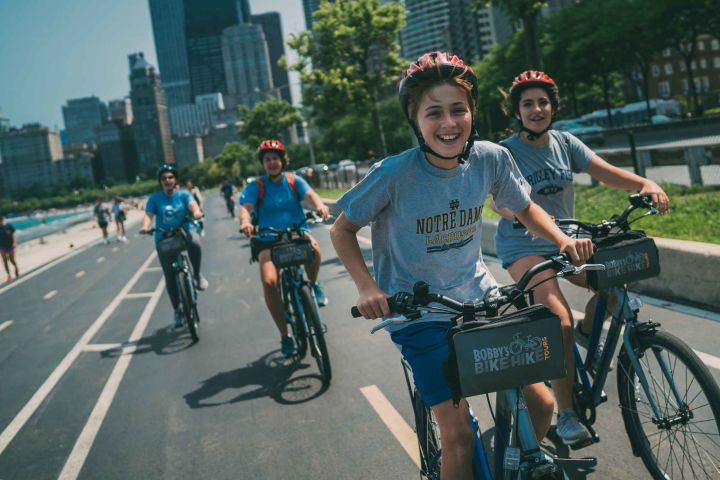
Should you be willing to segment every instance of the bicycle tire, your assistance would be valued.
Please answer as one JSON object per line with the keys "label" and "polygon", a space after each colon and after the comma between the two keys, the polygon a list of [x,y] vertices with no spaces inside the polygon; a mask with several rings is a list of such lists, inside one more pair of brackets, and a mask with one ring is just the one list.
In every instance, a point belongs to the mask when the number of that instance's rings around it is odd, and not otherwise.
{"label": "bicycle tire", "polygon": [[328,386],[332,377],[332,369],[323,330],[323,326],[320,319],[316,301],[308,285],[303,285],[300,289],[300,296],[303,307],[306,323],[309,330],[308,335],[308,342],[311,348],[311,354],[315,358],[322,380],[324,386]]}
{"label": "bicycle tire", "polygon": [[297,358],[302,359],[306,356],[308,344],[307,335],[303,326],[303,322],[301,320],[299,312],[296,311],[297,307],[296,308],[295,298],[291,296],[290,300],[288,303],[289,309],[288,314],[291,319],[289,323],[297,349]]}
{"label": "bicycle tire", "polygon": [[[674,419],[674,423],[660,426],[653,423],[653,412],[624,347],[620,353],[617,383],[623,420],[635,454],[641,458],[647,469],[655,479],[700,478],[718,478],[720,472],[720,391],[710,372],[689,346],[677,337],[662,331],[650,331],[637,335],[634,348],[659,408],[666,419]],[[663,375],[657,357],[663,358],[670,368],[674,383],[683,399],[683,403],[690,402],[688,412],[677,406],[668,381]],[[669,445],[663,445],[664,440],[669,441]],[[675,446],[681,451],[672,451]]]}
{"label": "bicycle tire", "polygon": [[183,271],[178,273],[178,291],[183,311],[184,318],[194,344],[199,340],[199,317],[194,303],[191,298],[191,291],[188,283],[190,280],[187,273]]}
{"label": "bicycle tire", "polygon": [[415,416],[416,430],[420,453],[420,469],[421,478],[429,480],[440,480],[441,453],[441,442],[439,428],[430,407],[425,404],[420,397],[418,390],[414,387],[413,392],[413,407]]}

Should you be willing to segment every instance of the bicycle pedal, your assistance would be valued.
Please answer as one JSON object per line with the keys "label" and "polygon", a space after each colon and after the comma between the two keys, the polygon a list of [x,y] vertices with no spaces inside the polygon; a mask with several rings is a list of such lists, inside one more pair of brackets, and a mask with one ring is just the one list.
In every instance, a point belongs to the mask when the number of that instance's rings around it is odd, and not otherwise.
{"label": "bicycle pedal", "polygon": [[568,446],[572,450],[578,450],[589,446],[596,442],[594,442],[592,437],[588,438],[588,439],[577,442]]}
{"label": "bicycle pedal", "polygon": [[327,333],[328,329],[327,324],[323,322],[322,324],[321,322],[322,328],[322,333],[325,334]]}

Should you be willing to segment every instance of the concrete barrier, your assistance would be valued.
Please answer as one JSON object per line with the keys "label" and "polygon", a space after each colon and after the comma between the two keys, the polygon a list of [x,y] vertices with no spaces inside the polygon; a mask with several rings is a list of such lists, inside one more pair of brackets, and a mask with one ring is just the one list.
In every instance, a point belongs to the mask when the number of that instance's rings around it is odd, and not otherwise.
{"label": "concrete barrier", "polygon": [[[632,291],[660,298],[717,310],[720,310],[720,245],[689,241],[660,238],[654,238],[659,251],[661,266],[661,274],[657,277],[632,284]],[[498,223],[497,219],[484,219],[482,231],[482,250],[485,255],[495,255],[494,238]],[[332,201],[326,200],[334,217],[338,215],[342,210]]]}

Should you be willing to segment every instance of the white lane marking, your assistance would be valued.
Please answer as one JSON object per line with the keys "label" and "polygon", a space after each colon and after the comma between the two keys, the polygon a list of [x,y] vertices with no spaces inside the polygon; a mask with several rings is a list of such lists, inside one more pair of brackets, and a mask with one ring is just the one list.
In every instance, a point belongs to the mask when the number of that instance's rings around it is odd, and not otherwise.
{"label": "white lane marking", "polygon": [[409,426],[376,385],[370,385],[360,389],[363,394],[383,422],[413,461],[420,469],[419,448],[416,435],[412,428]]}
{"label": "white lane marking", "polygon": [[150,267],[145,270],[147,272],[163,271],[161,267]]}
{"label": "white lane marking", "polygon": [[116,252],[120,249],[117,246],[115,248],[114,246],[111,250],[111,252]]}
{"label": "white lane marking", "polygon": [[75,480],[78,476],[87,457],[98,432],[110,407],[116,393],[137,347],[136,343],[142,336],[164,290],[164,279],[162,277],[155,290],[151,299],[146,306],[125,347],[106,383],[104,388],[88,420],[76,442],[58,478],[60,480]]}
{"label": "white lane marking", "polygon": [[152,251],[150,255],[133,276],[87,330],[70,351],[10,423],[0,434],[0,456],[13,439],[49,394],[80,354],[83,349],[97,333],[117,307],[125,296],[140,278],[148,264],[156,257],[156,252]]}
{"label": "white lane marking", "polygon": [[1,294],[17,286],[62,262],[79,254],[95,245],[100,244],[101,238],[76,250],[66,255],[62,256],[51,262],[39,268],[21,276],[19,279],[14,280],[11,283],[0,289],[0,294]]}
{"label": "white lane marking", "polygon": [[103,256],[99,257],[98,257],[96,261],[97,263],[101,263],[105,261],[105,257],[101,257]]}
{"label": "white lane marking", "polygon": [[372,244],[371,240],[368,239],[362,236],[357,235],[356,237],[360,243],[362,243],[371,246]]}
{"label": "white lane marking", "polygon": [[10,326],[14,323],[13,320],[8,320],[0,324],[0,331],[2,331]]}
{"label": "white lane marking", "polygon": [[101,352],[109,350],[118,349],[124,345],[119,343],[115,343],[113,344],[88,344],[83,347],[83,352]]}
{"label": "white lane marking", "polygon": [[720,370],[720,358],[705,353],[697,350],[693,350],[707,366],[715,369]]}
{"label": "white lane marking", "polygon": [[58,294],[58,292],[57,290],[53,290],[51,291],[50,291],[43,296],[43,299],[48,300],[52,298]]}
{"label": "white lane marking", "polygon": [[86,272],[84,271],[79,271],[75,274],[75,278],[80,278],[84,276]]}
{"label": "white lane marking", "polygon": [[125,297],[126,299],[141,298],[149,298],[153,296],[154,292],[141,292],[137,293],[128,293]]}

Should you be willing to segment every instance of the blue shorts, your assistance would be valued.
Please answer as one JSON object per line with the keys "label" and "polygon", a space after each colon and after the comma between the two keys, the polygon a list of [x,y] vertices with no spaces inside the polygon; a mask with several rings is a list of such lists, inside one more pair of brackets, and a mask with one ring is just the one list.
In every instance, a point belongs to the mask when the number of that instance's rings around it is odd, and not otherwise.
{"label": "blue shorts", "polygon": [[425,322],[414,325],[410,325],[399,330],[391,333],[391,339],[400,349],[403,356],[409,364],[412,370],[415,384],[423,401],[430,406],[436,405],[452,398],[452,394],[444,376],[444,364],[448,357],[447,333],[452,326],[452,322]]}

